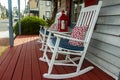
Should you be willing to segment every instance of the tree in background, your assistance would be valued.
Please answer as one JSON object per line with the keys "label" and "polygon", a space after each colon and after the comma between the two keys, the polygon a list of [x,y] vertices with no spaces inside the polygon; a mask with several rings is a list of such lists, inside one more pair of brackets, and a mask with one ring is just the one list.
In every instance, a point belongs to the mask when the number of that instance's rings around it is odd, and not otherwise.
{"label": "tree in background", "polygon": [[6,8],[6,18],[8,18],[8,10]]}

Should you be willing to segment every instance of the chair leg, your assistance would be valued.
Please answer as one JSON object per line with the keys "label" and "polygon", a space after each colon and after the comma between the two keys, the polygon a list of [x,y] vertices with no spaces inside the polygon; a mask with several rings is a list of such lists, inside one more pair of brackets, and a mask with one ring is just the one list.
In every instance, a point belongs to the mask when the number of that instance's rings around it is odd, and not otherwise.
{"label": "chair leg", "polygon": [[[42,58],[42,61],[45,57],[46,51],[47,53],[47,47],[48,49],[47,42],[48,44],[51,36],[51,32],[49,32],[49,34],[46,44],[45,49],[43,55],[43,57],[38,59],[41,60]],[[44,39],[45,39],[45,38],[44,37]],[[44,42],[44,44],[45,44],[45,43]],[[43,47],[44,47],[44,46],[43,45]]]}
{"label": "chair leg", "polygon": [[43,51],[45,44],[46,43],[42,42],[42,48],[41,46],[40,50]]}
{"label": "chair leg", "polygon": [[85,54],[82,54],[78,64],[77,69],[76,71],[79,72],[83,63],[84,57],[85,59]]}
{"label": "chair leg", "polygon": [[58,54],[57,53],[60,40],[60,38],[57,38],[55,46],[54,51],[52,55],[52,57],[50,61],[48,72],[48,74],[51,74],[52,70],[56,57]]}
{"label": "chair leg", "polygon": [[[45,59],[45,56],[47,52],[48,46],[46,44],[45,48],[42,58],[40,56],[39,60],[41,60]],[[41,48],[45,47],[43,46],[44,44],[43,42],[42,45],[43,47]]]}
{"label": "chair leg", "polygon": [[54,52],[50,61],[48,72],[48,74],[51,74],[55,60],[56,56],[56,54],[58,53]]}
{"label": "chair leg", "polygon": [[41,35],[39,33],[38,37],[39,36],[38,40],[36,41],[40,43],[41,43]]}
{"label": "chair leg", "polygon": [[41,43],[42,43],[42,47],[39,49],[43,51],[45,44],[46,40],[45,42],[46,36],[46,29],[45,29],[43,34],[41,33],[42,38]]}
{"label": "chair leg", "polygon": [[68,60],[68,57],[70,57],[69,53],[68,55],[67,53],[65,60]]}
{"label": "chair leg", "polygon": [[47,46],[46,45],[45,50],[43,54],[43,56],[38,59],[42,61],[45,60],[45,56],[47,51],[46,50],[47,50]]}

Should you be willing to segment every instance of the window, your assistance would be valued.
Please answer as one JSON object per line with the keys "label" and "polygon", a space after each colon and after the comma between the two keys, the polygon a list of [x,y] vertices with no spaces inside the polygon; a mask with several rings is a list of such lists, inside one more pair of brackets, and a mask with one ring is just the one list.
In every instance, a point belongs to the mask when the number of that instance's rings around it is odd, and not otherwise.
{"label": "window", "polygon": [[46,6],[50,6],[50,1],[46,1]]}
{"label": "window", "polygon": [[48,20],[50,17],[50,11],[46,11],[45,15]]}
{"label": "window", "polygon": [[61,6],[61,0],[58,0],[58,8],[62,7]]}
{"label": "window", "polygon": [[78,18],[81,7],[80,4],[81,6],[82,1],[80,0],[74,0],[73,3],[73,8],[72,15],[73,13],[72,18],[72,22],[76,22]]}

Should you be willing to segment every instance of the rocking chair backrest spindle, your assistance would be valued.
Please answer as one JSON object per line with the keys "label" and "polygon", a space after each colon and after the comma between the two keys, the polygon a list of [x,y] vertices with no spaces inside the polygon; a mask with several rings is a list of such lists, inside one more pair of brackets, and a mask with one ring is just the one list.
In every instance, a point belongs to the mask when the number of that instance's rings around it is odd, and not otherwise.
{"label": "rocking chair backrest spindle", "polygon": [[[84,44],[85,48],[86,48],[85,53],[87,49],[90,41],[90,39],[92,35],[96,21],[97,21],[98,16],[102,3],[103,2],[99,2],[99,4],[95,6],[96,5],[88,7],[84,7],[82,8],[77,22],[76,26],[81,26],[79,27],[83,26],[87,26],[88,28],[88,29],[86,33],[85,40],[86,43],[87,41],[87,44]],[[99,9],[98,7],[99,5]]]}

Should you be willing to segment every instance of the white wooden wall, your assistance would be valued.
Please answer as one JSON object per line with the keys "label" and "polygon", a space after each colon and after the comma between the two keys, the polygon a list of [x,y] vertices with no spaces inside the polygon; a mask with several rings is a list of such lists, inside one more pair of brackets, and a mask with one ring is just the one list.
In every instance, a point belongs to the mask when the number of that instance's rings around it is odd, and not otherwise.
{"label": "white wooden wall", "polygon": [[97,22],[96,29],[93,34],[92,39],[90,45],[88,49],[88,54],[87,52],[86,58],[95,64],[109,74],[113,77],[116,78],[118,75],[120,71],[120,0],[101,0],[103,1],[103,5],[101,9],[99,17]]}

